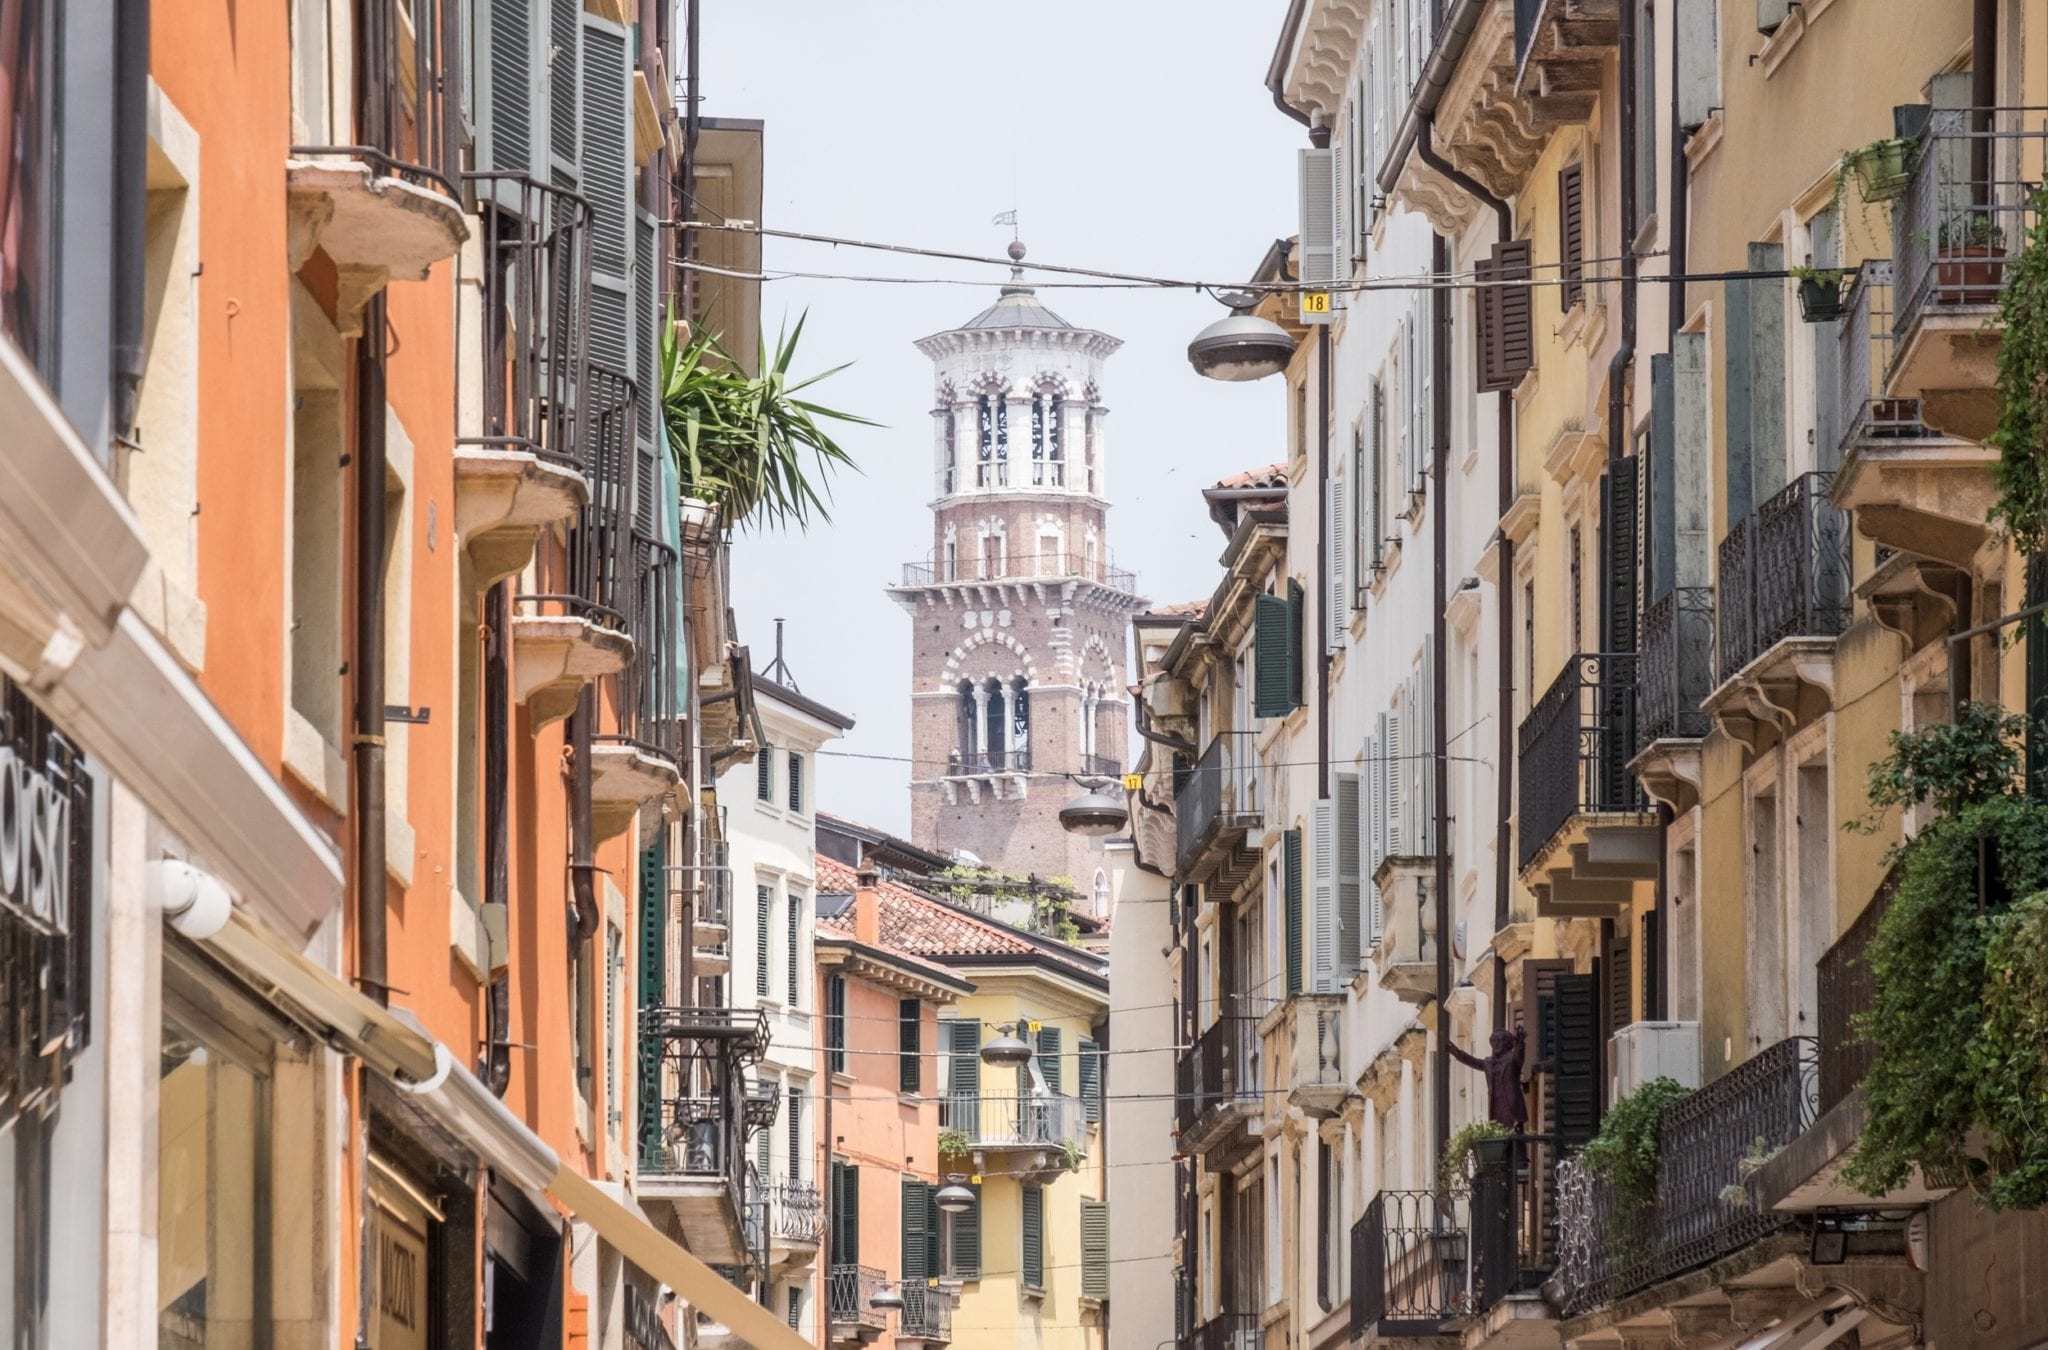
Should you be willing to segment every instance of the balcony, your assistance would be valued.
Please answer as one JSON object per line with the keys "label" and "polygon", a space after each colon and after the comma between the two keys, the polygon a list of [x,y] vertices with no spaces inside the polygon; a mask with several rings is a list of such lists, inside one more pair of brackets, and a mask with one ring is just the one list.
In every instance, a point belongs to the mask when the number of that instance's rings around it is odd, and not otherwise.
{"label": "balcony", "polygon": [[949,751],[946,777],[981,777],[1005,774],[1021,774],[1031,772],[1032,759],[1029,745],[1023,745],[1004,749],[981,751]]}
{"label": "balcony", "polygon": [[635,531],[631,539],[628,626],[634,652],[612,683],[607,727],[593,738],[591,795],[593,836],[599,844],[623,832],[643,810],[662,800],[681,783],[683,755],[683,664],[676,628],[680,617],[679,560],[675,550]]}
{"label": "balcony", "polygon": [[1604,66],[1618,43],[1619,0],[1515,0],[1516,92],[1526,103],[1531,117],[1540,129],[1551,130],[1588,120],[1597,102]]}
{"label": "balcony", "polygon": [[592,363],[581,395],[593,428],[585,460],[589,493],[575,524],[562,542],[548,541],[537,552],[533,572],[538,589],[516,596],[513,635],[516,696],[528,706],[536,730],[569,714],[585,684],[622,672],[635,653],[627,622],[632,604],[631,558],[627,550],[629,487],[625,475],[633,461],[636,394],[633,382],[622,374]]}
{"label": "balcony", "polygon": [[940,1100],[940,1128],[961,1131],[969,1151],[1005,1155],[1007,1170],[1066,1170],[1070,1160],[1085,1156],[1087,1129],[1085,1105],[1079,1098],[1045,1093],[948,1095]]}
{"label": "balcony", "polygon": [[648,1202],[669,1204],[681,1229],[685,1248],[709,1264],[740,1265],[749,1261],[750,1251],[743,1207],[744,1150],[742,1129],[728,1116],[727,1103],[712,1095],[668,1099],[664,1104],[662,1137],[654,1144],[642,1140],[639,1195]]}
{"label": "balcony", "polygon": [[589,208],[574,195],[520,178],[466,174],[466,181],[490,180],[511,196],[511,208],[488,199],[478,207],[483,236],[480,308],[482,319],[481,435],[458,439],[454,460],[457,533],[473,565],[474,583],[481,590],[526,568],[541,531],[574,523],[587,499],[582,426],[574,411],[585,375],[587,331],[578,316],[587,312]]}
{"label": "balcony", "polygon": [[[1891,397],[1918,399],[1925,424],[1972,442],[1987,437],[1997,418],[1996,365],[2002,342],[1996,307],[2012,261],[2021,251],[2038,218],[2036,200],[2048,138],[2039,109],[1989,109],[1986,129],[1973,128],[1978,112],[1936,108],[1912,148],[1908,187],[1893,209],[1893,246],[1897,283],[1896,350],[1884,391]],[[2028,117],[2038,124],[2030,131],[2019,126]]]}
{"label": "balcony", "polygon": [[883,1272],[873,1267],[851,1264],[835,1264],[829,1268],[826,1284],[831,1342],[867,1344],[879,1338],[886,1326],[885,1313],[872,1307],[872,1299],[885,1283]]}
{"label": "balcony", "polygon": [[319,248],[334,262],[339,281],[338,326],[344,336],[359,336],[361,306],[391,279],[425,280],[434,263],[453,257],[468,236],[461,199],[453,179],[458,164],[459,110],[450,105],[448,70],[456,61],[456,15],[453,0],[369,0],[359,15],[360,145],[293,145],[286,163],[288,214],[287,256],[290,269],[296,273]]}
{"label": "balcony", "polygon": [[1175,799],[1176,867],[1179,882],[1203,884],[1223,896],[1258,873],[1261,863],[1259,850],[1248,843],[1249,832],[1262,825],[1263,783],[1252,731],[1218,732],[1195,766],[1178,786]]}
{"label": "balcony", "polygon": [[730,843],[722,838],[706,842],[701,884],[695,890],[695,907],[692,926],[692,941],[700,949],[724,949],[730,938],[732,879],[730,861]]}
{"label": "balcony", "polygon": [[1536,895],[1538,914],[1544,917],[1613,916],[1630,901],[1635,881],[1655,879],[1659,862],[1657,833],[1642,786],[1626,767],[1635,749],[1638,656],[1634,653],[1580,654],[1571,658],[1519,727],[1519,864],[1522,877]]}
{"label": "balcony", "polygon": [[1718,583],[1719,685],[1706,701],[1707,709],[1726,733],[1754,751],[1766,727],[1790,730],[1832,703],[1834,640],[1846,626],[1851,611],[1849,518],[1828,500],[1832,474],[1817,470],[1794,479],[1747,518],[1733,526],[1720,545]]}
{"label": "balcony", "polygon": [[1625,1209],[1612,1189],[1572,1159],[1558,1164],[1558,1263],[1554,1279],[1560,1313],[1572,1318],[1715,1262],[1790,1226],[1792,1219],[1757,1204],[1742,1183],[1747,1158],[1791,1145],[1814,1118],[1816,1066],[1812,1039],[1797,1036],[1770,1047],[1667,1108],[1659,1122],[1656,1200],[1644,1209]]}
{"label": "balcony", "polygon": [[1090,753],[1081,755],[1081,773],[1085,776],[1120,778],[1123,773],[1123,764],[1118,758]]}
{"label": "balcony", "polygon": [[823,1213],[819,1188],[811,1183],[785,1179],[771,1184],[768,1193],[769,1219],[768,1230],[770,1263],[777,1268],[808,1263],[821,1242]]}
{"label": "balcony", "polygon": [[899,1289],[904,1304],[898,1315],[898,1339],[914,1339],[937,1345],[950,1343],[952,1336],[952,1317],[955,1298],[950,1291],[923,1283],[905,1280]]}
{"label": "balcony", "polygon": [[1112,565],[1094,553],[1046,552],[1026,555],[1005,555],[907,563],[902,566],[902,581],[896,590],[1004,587],[1076,582],[1091,583],[1127,595],[1137,595],[1135,573]]}
{"label": "balcony", "polygon": [[1926,424],[1919,393],[1892,393],[1896,346],[1892,308],[1894,269],[1890,259],[1866,262],[1850,283],[1845,317],[1840,328],[1840,384],[1836,403],[1842,460],[1830,490],[1835,506],[1854,511],[1857,529],[1883,546],[1967,568],[1987,534],[1987,517],[1996,492],[1989,473],[1997,452],[1974,441],[1949,435]]}
{"label": "balcony", "polygon": [[1668,591],[1645,607],[1639,644],[1636,753],[1629,766],[1652,797],[1681,811],[1691,804],[1687,793],[1696,794],[1701,780],[1700,744],[1712,722],[1702,705],[1714,686],[1714,593],[1711,587],[1677,587]]}
{"label": "balcony", "polygon": [[1346,996],[1338,993],[1301,994],[1286,1001],[1282,1024],[1289,1036],[1288,1104],[1313,1120],[1335,1119],[1353,1093],[1343,1071],[1341,1036]]}
{"label": "balcony", "polygon": [[[1478,1144],[1471,1169],[1469,1215],[1474,1261],[1467,1310],[1477,1318],[1488,1344],[1556,1344],[1555,1312],[1538,1293],[1558,1262],[1556,1179],[1559,1151],[1553,1136],[1524,1134]],[[1517,1327],[1537,1334],[1533,1337],[1504,1335]]]}
{"label": "balcony", "polygon": [[1381,935],[1373,954],[1379,985],[1404,1001],[1420,1005],[1434,1001],[1437,995],[1436,915],[1433,894],[1436,861],[1431,857],[1391,856],[1385,859],[1372,879],[1380,894]]}
{"label": "balcony", "polygon": [[1191,1049],[1181,1052],[1177,1066],[1176,1125],[1181,1154],[1210,1154],[1212,1163],[1222,1161],[1257,1139],[1244,1128],[1262,1115],[1264,1078],[1257,1017],[1222,1015],[1201,1032]]}
{"label": "balcony", "polygon": [[1196,1325],[1183,1342],[1188,1350],[1263,1350],[1264,1336],[1258,1315],[1249,1313],[1222,1313]]}
{"label": "balcony", "polygon": [[1375,1335],[1381,1339],[1438,1336],[1445,1320],[1470,1311],[1470,1241],[1467,1225],[1468,1198],[1461,1192],[1383,1191],[1374,1196],[1351,1230],[1352,1270],[1350,1328],[1354,1340]]}

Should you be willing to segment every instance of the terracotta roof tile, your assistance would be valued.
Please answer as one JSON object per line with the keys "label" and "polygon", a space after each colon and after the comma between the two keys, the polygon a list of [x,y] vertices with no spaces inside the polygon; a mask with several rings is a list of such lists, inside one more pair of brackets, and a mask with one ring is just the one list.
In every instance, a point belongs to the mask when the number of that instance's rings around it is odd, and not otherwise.
{"label": "terracotta roof tile", "polygon": [[[948,955],[1012,955],[1022,958],[1041,956],[1089,970],[1096,968],[1097,958],[1078,950],[1056,951],[1030,939],[1005,924],[986,919],[897,882],[882,879],[877,888],[882,943],[890,949],[914,955],[943,958]],[[857,869],[820,854],[815,859],[815,883],[820,891],[852,891],[857,887]]]}
{"label": "terracotta roof tile", "polygon": [[1283,488],[1287,486],[1287,468],[1285,463],[1275,463],[1245,471],[1225,478],[1215,484],[1213,488],[1223,490],[1269,488]]}
{"label": "terracotta roof tile", "polygon": [[1206,613],[1210,601],[1207,597],[1155,606],[1146,613],[1150,616],[1173,617],[1182,617],[1200,620]]}

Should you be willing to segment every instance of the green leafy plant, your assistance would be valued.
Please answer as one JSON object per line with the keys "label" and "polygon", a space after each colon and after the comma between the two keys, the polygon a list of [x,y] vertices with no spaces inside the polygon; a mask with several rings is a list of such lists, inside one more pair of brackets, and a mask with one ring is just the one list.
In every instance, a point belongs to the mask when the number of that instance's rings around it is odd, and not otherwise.
{"label": "green leafy plant", "polygon": [[2019,792],[2028,719],[1988,703],[1972,701],[1962,704],[1954,722],[1935,723],[1907,732],[1892,732],[1887,754],[1869,766],[1866,795],[1873,810],[1855,825],[1863,833],[1875,832],[1886,808],[1928,805],[1947,817],[1972,804]]}
{"label": "green leafy plant", "polygon": [[1079,1170],[1084,1154],[1079,1144],[1074,1140],[1064,1138],[1058,1141],[1066,1169],[1071,1172]]}
{"label": "green leafy plant", "polygon": [[772,353],[763,340],[758,352],[759,375],[749,376],[709,332],[680,343],[673,320],[663,326],[662,400],[665,425],[685,496],[718,504],[727,524],[807,527],[812,520],[829,520],[830,479],[835,470],[858,468],[822,424],[877,425],[867,419],[798,398],[799,393],[846,367],[794,381],[789,373],[804,326],[801,316],[793,329],[779,334]]}
{"label": "green leafy plant", "polygon": [[1456,1189],[1468,1178],[1470,1160],[1477,1144],[1483,1140],[1507,1138],[1511,1132],[1505,1125],[1491,1120],[1478,1120],[1468,1124],[1453,1134],[1445,1145],[1439,1169],[1439,1181],[1447,1189]]}
{"label": "green leafy plant", "polygon": [[1999,321],[2004,332],[1997,356],[1998,423],[1986,441],[2001,455],[1992,473],[1999,493],[1990,513],[2007,531],[2015,548],[2028,555],[2048,550],[2048,216],[2048,199],[2037,193],[2033,205],[2034,224],[2020,250],[2004,260],[2002,288],[1999,293]]}
{"label": "green leafy plant", "polygon": [[968,1136],[965,1131],[954,1128],[947,1128],[939,1131],[937,1138],[937,1155],[942,1158],[964,1157],[970,1152]]}
{"label": "green leafy plant", "polygon": [[2035,894],[1990,919],[1984,955],[1983,1020],[1969,1053],[1978,1123],[1982,1129],[1987,1167],[1983,1190],[1987,1201],[1995,1208],[2040,1207],[2048,1203],[2048,894]]}
{"label": "green leafy plant", "polygon": [[1658,1157],[1657,1126],[1665,1109],[1691,1091],[1669,1077],[1659,1077],[1643,1083],[1615,1104],[1603,1119],[1598,1133],[1580,1149],[1579,1158],[1590,1171],[1608,1182],[1624,1202],[1646,1205],[1655,1195]]}

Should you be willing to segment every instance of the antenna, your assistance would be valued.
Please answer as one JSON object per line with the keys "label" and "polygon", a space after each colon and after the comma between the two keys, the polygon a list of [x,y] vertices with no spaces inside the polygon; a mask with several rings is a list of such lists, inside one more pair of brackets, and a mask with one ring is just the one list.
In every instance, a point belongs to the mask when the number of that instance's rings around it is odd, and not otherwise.
{"label": "antenna", "polygon": [[778,617],[773,620],[775,627],[775,656],[769,666],[760,672],[760,676],[793,691],[801,691],[784,659],[784,618]]}

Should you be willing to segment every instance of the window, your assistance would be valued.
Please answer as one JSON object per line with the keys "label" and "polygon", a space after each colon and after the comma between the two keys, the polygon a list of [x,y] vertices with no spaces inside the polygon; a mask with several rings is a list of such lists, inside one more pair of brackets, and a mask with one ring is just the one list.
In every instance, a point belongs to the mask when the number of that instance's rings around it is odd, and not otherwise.
{"label": "window", "polygon": [[52,288],[58,272],[51,224],[59,175],[55,110],[59,91],[57,23],[61,10],[48,0],[31,0],[0,10],[0,47],[7,55],[9,126],[5,142],[4,179],[0,179],[0,206],[9,225],[0,239],[0,328],[46,375],[54,366]]}
{"label": "window", "polygon": [[1086,1121],[1097,1124],[1102,1118],[1102,1064],[1101,1051],[1097,1042],[1089,1038],[1082,1038],[1077,1044],[1077,1058],[1079,1074],[1079,1089]]}
{"label": "window", "polygon": [[1523,670],[1521,710],[1524,715],[1532,708],[1535,697],[1534,605],[1534,582],[1524,583],[1522,598],[1522,664]]}
{"label": "window", "polygon": [[803,1290],[800,1286],[793,1286],[787,1289],[786,1315],[788,1324],[792,1329],[801,1329]]}
{"label": "window", "polygon": [[1327,1313],[1335,1306],[1334,1295],[1337,1279],[1334,1268],[1335,1237],[1333,1231],[1332,1149],[1319,1135],[1316,1147],[1317,1184],[1316,1188],[1316,1296],[1319,1307]]}
{"label": "window", "polygon": [[1583,535],[1581,526],[1573,525],[1568,536],[1569,556],[1567,562],[1567,580],[1568,630],[1570,637],[1569,655],[1574,657],[1585,649],[1583,627],[1584,605]]}
{"label": "window", "polygon": [[845,1074],[847,1061],[845,1035],[846,999],[844,977],[836,974],[828,977],[826,984],[826,1042],[828,1071]]}
{"label": "window", "polygon": [[943,455],[942,492],[949,495],[955,490],[957,478],[957,430],[956,413],[950,408],[943,413]]}
{"label": "window", "polygon": [[1049,1023],[1042,1023],[1036,1037],[1034,1064],[1043,1079],[1046,1089],[1054,1095],[1062,1094],[1064,1085],[1063,1066],[1063,1029]]}
{"label": "window", "polygon": [[787,1175],[790,1182],[801,1183],[803,1176],[803,1159],[805,1151],[803,1140],[803,1114],[804,1092],[801,1085],[793,1081],[788,1086],[785,1124],[787,1151]]}
{"label": "window", "polygon": [[[754,1163],[756,1180],[763,1184],[772,1173],[773,1167],[772,1151],[773,1135],[770,1130],[762,1129],[754,1135],[756,1152]],[[750,1097],[757,1095],[772,1102],[779,1094],[779,1088],[773,1080],[764,1077],[750,1089]]]}
{"label": "window", "polygon": [[756,785],[757,799],[765,802],[773,800],[773,751],[768,747],[764,746],[758,749],[756,756],[756,766],[757,780]]}
{"label": "window", "polygon": [[860,1191],[858,1167],[835,1160],[831,1164],[829,1204],[829,1237],[833,1265],[850,1264],[858,1259],[860,1253],[859,1228]]}
{"label": "window", "polygon": [[1033,397],[1031,408],[1032,430],[1032,479],[1034,486],[1063,486],[1062,438],[1063,399],[1055,392],[1041,391]]}
{"label": "window", "polygon": [[757,914],[755,992],[757,996],[766,997],[771,991],[770,968],[770,934],[772,930],[772,913],[774,901],[774,891],[771,884],[757,884]]}
{"label": "window", "polygon": [[905,1093],[915,1094],[922,1092],[921,1002],[913,998],[899,1001],[899,1089]]}
{"label": "window", "polygon": [[786,979],[787,1005],[792,1008],[799,1006],[802,983],[802,914],[805,907],[801,895],[791,892],[786,907],[787,926]]}
{"label": "window", "polygon": [[[311,293],[296,280],[292,285],[294,324],[290,531],[290,691],[294,725],[304,724],[318,739],[307,745],[297,765],[331,799],[342,791],[336,747],[342,743],[342,627],[343,557],[342,462],[345,448],[343,390],[347,383],[341,341]],[[294,738],[287,736],[288,755]]]}
{"label": "window", "polygon": [[1096,414],[1094,409],[1090,408],[1084,411],[1084,453],[1086,469],[1086,490],[1093,495],[1097,490],[1097,447]]}
{"label": "window", "polygon": [[1091,912],[1094,917],[1100,918],[1108,916],[1110,903],[1110,890],[1109,879],[1106,871],[1098,868],[1093,876],[1091,903]]}
{"label": "window", "polygon": [[1021,1250],[1020,1275],[1022,1284],[1029,1289],[1041,1291],[1045,1288],[1044,1211],[1044,1197],[1042,1187],[1026,1185],[1021,1191]]}
{"label": "window", "polygon": [[1083,1199],[1080,1206],[1080,1223],[1082,1282],[1082,1297],[1100,1300],[1109,1298],[1109,1251],[1110,1231],[1108,1205],[1105,1201]]}
{"label": "window", "polygon": [[788,790],[787,797],[789,810],[800,813],[804,808],[804,774],[805,762],[800,752],[790,751],[787,756]]}

